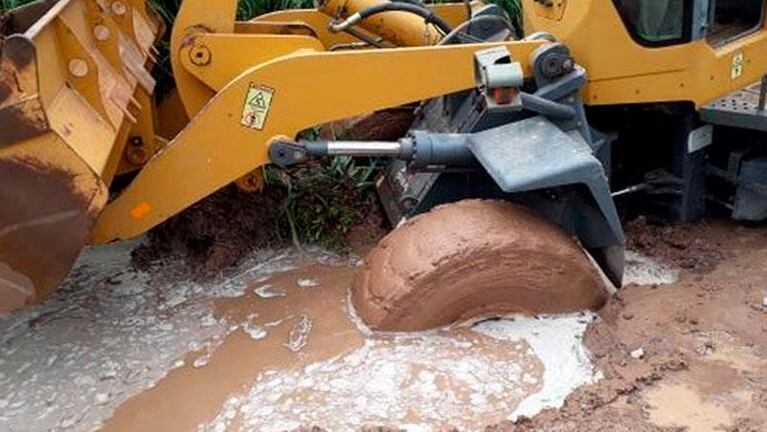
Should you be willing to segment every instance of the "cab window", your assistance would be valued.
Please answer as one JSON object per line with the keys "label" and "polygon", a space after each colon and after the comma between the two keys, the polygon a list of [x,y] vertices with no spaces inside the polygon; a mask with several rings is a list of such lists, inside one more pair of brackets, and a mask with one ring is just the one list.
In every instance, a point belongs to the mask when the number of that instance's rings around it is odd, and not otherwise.
{"label": "cab window", "polygon": [[689,18],[690,14],[689,1],[685,0],[613,0],[627,28],[635,39],[643,45],[654,46],[661,46],[684,42],[689,40]]}
{"label": "cab window", "polygon": [[710,16],[707,37],[708,42],[715,46],[720,46],[741,38],[757,30],[762,26],[764,14],[764,0],[710,0]]}

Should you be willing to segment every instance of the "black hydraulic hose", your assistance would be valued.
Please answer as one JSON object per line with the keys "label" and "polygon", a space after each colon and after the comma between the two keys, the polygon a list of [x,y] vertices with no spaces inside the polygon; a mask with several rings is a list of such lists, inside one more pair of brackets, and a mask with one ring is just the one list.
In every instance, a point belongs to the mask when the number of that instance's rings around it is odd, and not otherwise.
{"label": "black hydraulic hose", "polygon": [[469,20],[465,21],[457,26],[450,32],[445,35],[438,45],[445,45],[451,42],[464,31],[468,31],[468,28],[473,24],[484,22],[489,22],[493,21],[498,22],[506,26],[510,30],[514,32],[513,26],[505,17],[498,15],[481,15],[472,18]]}
{"label": "black hydraulic hose", "polygon": [[431,10],[423,6],[414,3],[396,2],[384,2],[363,10],[359,12],[362,19],[365,19],[377,14],[390,11],[398,11],[407,12],[419,15],[424,18],[427,23],[433,24],[444,33],[449,33],[452,29],[449,24]]}
{"label": "black hydraulic hose", "polygon": [[386,12],[390,12],[394,11],[411,13],[423,17],[426,22],[434,25],[445,34],[450,33],[452,29],[449,24],[431,10],[423,6],[408,2],[394,2],[388,1],[372,6],[354,14],[341,23],[332,25],[331,29],[335,31],[343,31],[348,27],[374,15]]}

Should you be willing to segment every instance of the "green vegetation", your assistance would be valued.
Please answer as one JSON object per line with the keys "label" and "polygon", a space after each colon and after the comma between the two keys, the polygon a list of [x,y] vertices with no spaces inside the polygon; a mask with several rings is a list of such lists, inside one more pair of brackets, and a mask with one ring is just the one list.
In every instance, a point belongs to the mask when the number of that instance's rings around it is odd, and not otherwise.
{"label": "green vegetation", "polygon": [[[313,0],[239,0],[238,13],[238,19],[245,20],[260,15],[278,10],[304,8],[310,8],[314,5]],[[150,2],[160,13],[167,22],[172,22],[180,6],[181,0],[150,0]]]}
{"label": "green vegetation", "polygon": [[32,0],[0,0],[0,11],[8,10],[31,2]]}
{"label": "green vegetation", "polygon": [[359,161],[349,157],[330,158],[326,163],[318,162],[287,171],[280,170],[276,168],[267,168],[267,187],[285,190],[285,196],[282,202],[281,214],[279,226],[280,232],[287,235],[297,247],[302,244],[317,244],[336,249],[342,248],[346,242],[346,236],[352,227],[364,221],[370,214],[379,211],[374,196],[374,179],[378,172],[378,168],[374,161]]}

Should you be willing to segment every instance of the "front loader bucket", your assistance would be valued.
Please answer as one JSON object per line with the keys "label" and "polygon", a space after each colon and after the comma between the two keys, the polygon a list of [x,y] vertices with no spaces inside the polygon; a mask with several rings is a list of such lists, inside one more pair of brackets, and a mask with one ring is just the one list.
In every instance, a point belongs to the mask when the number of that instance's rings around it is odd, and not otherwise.
{"label": "front loader bucket", "polygon": [[115,175],[126,170],[126,143],[141,138],[141,130],[151,126],[151,104],[137,101],[150,101],[155,83],[146,68],[151,47],[162,28],[142,4],[139,8],[132,0],[105,1],[95,0],[48,0],[10,11],[4,18],[0,47],[0,313],[9,312],[35,302],[53,292],[66,275],[89,238],[92,227],[107,202],[109,186]]}

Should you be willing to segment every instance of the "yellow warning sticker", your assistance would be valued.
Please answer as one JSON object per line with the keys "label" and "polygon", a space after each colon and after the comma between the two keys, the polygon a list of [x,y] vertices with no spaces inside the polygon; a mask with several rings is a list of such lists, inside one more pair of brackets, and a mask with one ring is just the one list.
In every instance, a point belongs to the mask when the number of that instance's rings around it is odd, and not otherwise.
{"label": "yellow warning sticker", "polygon": [[733,57],[731,71],[731,79],[736,79],[743,75],[745,63],[744,59],[744,55],[741,51]]}
{"label": "yellow warning sticker", "polygon": [[242,114],[241,124],[247,127],[259,130],[263,130],[272,102],[275,90],[269,87],[252,83],[249,88],[245,101]]}

